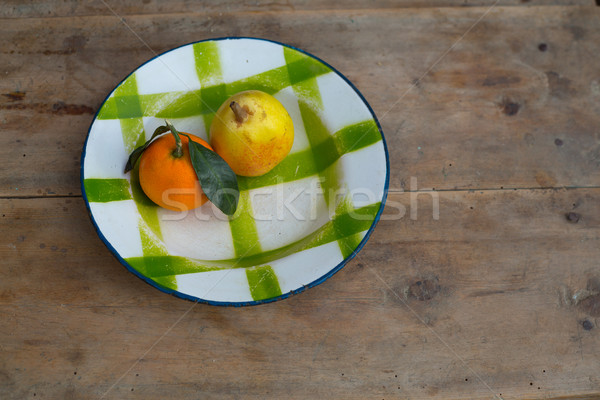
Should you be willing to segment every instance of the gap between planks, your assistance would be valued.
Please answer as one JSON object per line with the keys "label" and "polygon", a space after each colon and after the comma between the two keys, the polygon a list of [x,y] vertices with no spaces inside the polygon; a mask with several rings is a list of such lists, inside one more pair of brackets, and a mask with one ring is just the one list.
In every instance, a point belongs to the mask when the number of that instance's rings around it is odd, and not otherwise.
{"label": "gap between planks", "polygon": [[443,192],[466,192],[489,191],[516,191],[520,190],[535,191],[539,191],[552,190],[556,191],[561,190],[595,189],[600,189],[600,186],[559,186],[557,187],[521,187],[483,188],[467,188],[445,189],[423,189],[415,190],[393,189],[392,188],[388,189],[388,193],[420,193]]}
{"label": "gap between planks", "polygon": [[[392,189],[388,189],[388,193],[392,194],[401,193],[421,193],[444,192],[461,192],[508,191],[544,191],[551,190],[555,191],[564,190],[577,190],[600,189],[600,186],[562,186],[560,187],[529,187],[507,188],[475,188],[443,189],[424,189],[414,190]],[[18,196],[14,196],[6,195],[0,196],[0,200],[17,200],[38,199],[42,199],[46,198],[50,199],[73,198],[82,198],[82,194],[74,194],[72,195],[40,195]]]}

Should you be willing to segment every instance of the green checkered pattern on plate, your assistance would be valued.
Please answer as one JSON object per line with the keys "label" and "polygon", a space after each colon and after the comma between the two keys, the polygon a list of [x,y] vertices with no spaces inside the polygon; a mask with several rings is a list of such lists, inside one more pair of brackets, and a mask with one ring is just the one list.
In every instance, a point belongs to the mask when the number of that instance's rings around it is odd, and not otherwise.
{"label": "green checkered pattern on plate", "polygon": [[[144,131],[143,117],[171,119],[202,116],[207,133],[217,108],[230,96],[243,90],[256,89],[273,94],[291,86],[297,98],[302,119],[310,146],[287,156],[275,169],[263,176],[253,178],[239,177],[240,199],[238,210],[229,222],[236,256],[231,260],[210,261],[196,260],[170,255],[162,243],[157,208],[144,194],[140,188],[136,169],[131,175],[130,180],[88,178],[83,181],[88,201],[100,203],[133,199],[140,214],[138,226],[144,255],[125,259],[130,266],[159,285],[168,289],[177,290],[176,275],[232,268],[245,268],[251,295],[254,300],[269,299],[282,294],[276,275],[268,263],[283,256],[336,241],[344,258],[352,254],[362,239],[361,232],[368,230],[380,208],[379,202],[354,210],[350,201],[343,201],[336,205],[336,212],[330,221],[305,238],[275,250],[263,251],[252,214],[248,190],[315,176],[319,176],[328,207],[333,200],[327,195],[337,190],[340,180],[336,175],[335,162],[343,155],[383,140],[374,119],[370,119],[344,127],[336,132],[329,132],[316,110],[322,109],[322,101],[316,77],[333,72],[328,67],[317,60],[291,48],[283,47],[285,65],[233,82],[223,82],[218,45],[219,41],[193,43],[195,66],[201,89],[182,92],[151,94],[139,94],[135,73],[128,77],[105,103],[96,117],[101,120],[118,119],[127,153],[144,143],[150,133]],[[359,213],[366,218],[353,218]]]}

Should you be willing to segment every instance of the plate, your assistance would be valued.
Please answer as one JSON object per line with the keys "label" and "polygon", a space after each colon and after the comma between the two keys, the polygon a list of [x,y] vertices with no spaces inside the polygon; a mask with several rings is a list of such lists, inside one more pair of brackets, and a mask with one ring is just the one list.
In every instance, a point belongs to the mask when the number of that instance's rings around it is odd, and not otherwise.
{"label": "plate", "polygon": [[[292,46],[257,38],[221,38],[187,44],[164,53],[148,61],[129,75],[107,96],[90,127],[83,151],[81,168],[82,192],[94,225],[101,239],[127,269],[154,287],[185,299],[218,305],[251,305],[279,300],[321,283],[343,267],[365,244],[383,210],[389,181],[389,159],[382,130],[371,108],[350,81],[324,61]],[[271,94],[285,106],[294,122],[295,138],[291,152],[275,169],[260,178],[239,178],[240,202],[235,215],[227,217],[209,203],[188,212],[173,212],[154,205],[141,191],[135,170],[126,174],[122,171],[132,150],[146,141],[157,127],[167,119],[179,130],[205,138],[216,110],[231,95],[247,89],[257,89]]]}

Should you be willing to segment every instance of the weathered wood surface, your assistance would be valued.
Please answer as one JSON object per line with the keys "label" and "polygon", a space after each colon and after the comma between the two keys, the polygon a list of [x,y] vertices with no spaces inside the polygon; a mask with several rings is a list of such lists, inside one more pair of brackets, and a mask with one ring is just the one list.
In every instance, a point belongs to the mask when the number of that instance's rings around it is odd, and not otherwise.
{"label": "weathered wood surface", "polygon": [[595,4],[594,0],[372,0],[368,1],[356,0],[335,1],[309,0],[271,0],[267,1],[245,0],[206,0],[201,2],[188,0],[164,1],[166,0],[120,1],[101,0],[95,1],[63,0],[41,1],[4,0],[0,7],[0,18],[54,17],[73,16],[122,15],[142,14],[195,13],[214,13],[284,11],[345,10],[414,8],[433,7],[453,7],[490,6],[494,4],[501,6],[538,6],[561,5],[578,5],[591,6]]}
{"label": "weathered wood surface", "polygon": [[[367,246],[350,264],[324,284],[279,303],[240,309],[197,305],[160,293],[125,270],[104,247],[91,227],[81,198],[2,199],[0,254],[2,258],[0,312],[3,319],[0,398],[99,398],[116,383],[105,399],[161,399],[173,394],[178,398],[418,398],[534,398],[599,393],[600,306],[598,256],[600,244],[600,189],[453,191],[439,193],[439,220],[434,220],[432,196],[420,192],[411,206],[411,193],[392,193],[387,211]],[[582,216],[578,223],[568,222],[564,213],[574,210]],[[189,312],[150,351],[146,352],[185,312]],[[411,207],[418,206],[417,219],[410,218]]]}
{"label": "weathered wood surface", "polygon": [[[393,188],[407,187],[410,176],[418,177],[419,187],[436,189],[570,187],[597,186],[600,181],[600,135],[600,50],[600,7],[496,7],[465,36],[461,36],[486,12],[484,8],[365,11],[350,15],[333,11],[322,14],[288,12],[268,13],[236,13],[218,16],[172,14],[128,17],[127,24],[145,40],[151,51],[114,16],[35,19],[6,19],[0,26],[1,48],[0,115],[3,133],[0,139],[0,157],[5,161],[0,176],[0,196],[73,195],[80,194],[78,157],[93,114],[109,91],[126,75],[153,55],[190,41],[229,35],[246,35],[270,38],[295,45],[326,59],[359,87],[381,120],[391,152]],[[547,46],[545,52],[538,49],[543,42]]]}
{"label": "weathered wood surface", "polygon": [[[374,2],[365,10],[361,2],[348,2],[338,11],[336,2],[294,2],[295,11],[275,0],[268,11],[253,2],[238,2],[230,11],[214,3],[177,2],[167,11],[163,2],[124,2],[114,7],[149,46],[151,51],[98,2],[3,3],[0,7],[0,129],[0,232],[0,318],[0,399],[318,398],[378,399],[407,398],[597,398],[600,394],[600,205],[600,7],[540,7],[527,5],[571,2],[526,2],[524,7],[496,7],[471,29],[488,8],[401,8],[412,2]],[[130,274],[110,254],[95,233],[79,193],[79,158],[87,129],[103,98],[124,76],[153,55],[190,41],[229,35],[257,36],[290,43],[325,59],[356,83],[381,119],[391,155],[392,188],[385,214],[366,247],[340,272],[320,286],[286,300],[263,306],[238,309],[196,305],[161,293]],[[580,215],[577,223],[564,217],[570,211]],[[462,2],[438,1],[427,5],[456,5]],[[434,214],[436,195],[439,201],[439,220]],[[437,192],[402,193],[431,188]]]}

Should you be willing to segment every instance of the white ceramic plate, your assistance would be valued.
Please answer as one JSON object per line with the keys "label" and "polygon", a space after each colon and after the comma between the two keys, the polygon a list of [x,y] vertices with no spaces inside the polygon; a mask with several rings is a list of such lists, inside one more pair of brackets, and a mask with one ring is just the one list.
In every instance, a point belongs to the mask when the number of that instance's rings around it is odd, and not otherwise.
{"label": "white ceramic plate", "polygon": [[[389,161],[383,133],[372,110],[357,89],[342,75],[320,59],[290,46],[266,40],[249,38],[223,38],[192,43],[167,52],[143,64],[120,83],[104,101],[89,130],[82,157],[82,190],[93,222],[102,240],[128,270],[159,289],[186,299],[220,305],[252,305],[281,299],[322,282],[336,272],[359,251],[370,235],[384,207],[389,179]],[[128,155],[168,119],[180,130],[208,139],[207,134],[215,111],[230,95],[246,89],[257,89],[273,94],[286,108],[294,121],[295,137],[292,150],[283,162],[265,176],[254,178],[239,178],[241,192],[239,208],[233,217],[227,217],[209,203],[186,213],[169,211],[154,205],[141,191],[135,170],[127,174],[123,172]]]}

